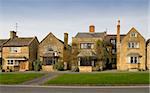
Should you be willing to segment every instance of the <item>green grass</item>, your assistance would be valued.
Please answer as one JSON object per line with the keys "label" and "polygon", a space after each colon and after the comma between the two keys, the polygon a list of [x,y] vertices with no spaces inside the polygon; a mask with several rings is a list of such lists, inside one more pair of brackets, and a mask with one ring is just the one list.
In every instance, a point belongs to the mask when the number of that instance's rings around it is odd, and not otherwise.
{"label": "green grass", "polygon": [[43,74],[37,73],[0,73],[0,84],[19,84],[29,80],[31,80],[35,78],[43,76]]}
{"label": "green grass", "polygon": [[48,81],[46,84],[63,85],[126,85],[143,84],[149,84],[149,73],[88,73],[90,74],[86,73],[81,73],[83,74],[64,74],[57,77]]}

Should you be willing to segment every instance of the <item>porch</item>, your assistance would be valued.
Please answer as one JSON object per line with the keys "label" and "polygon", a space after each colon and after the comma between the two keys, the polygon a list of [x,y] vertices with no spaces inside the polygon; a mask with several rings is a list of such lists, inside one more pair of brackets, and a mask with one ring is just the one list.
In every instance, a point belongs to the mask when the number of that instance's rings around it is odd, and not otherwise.
{"label": "porch", "polygon": [[92,51],[88,50],[90,51],[87,50],[86,51],[82,51],[78,54],[77,58],[78,56],[78,63],[79,71],[82,72],[92,72],[92,68],[95,66],[96,60],[96,54]]}

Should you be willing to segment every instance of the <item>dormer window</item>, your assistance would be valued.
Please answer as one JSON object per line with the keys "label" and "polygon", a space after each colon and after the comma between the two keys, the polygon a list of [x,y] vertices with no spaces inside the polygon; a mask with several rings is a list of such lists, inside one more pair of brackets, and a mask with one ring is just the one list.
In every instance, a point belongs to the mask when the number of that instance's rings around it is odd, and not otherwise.
{"label": "dormer window", "polygon": [[137,37],[137,33],[135,32],[131,32],[131,35],[129,36],[133,37]]}

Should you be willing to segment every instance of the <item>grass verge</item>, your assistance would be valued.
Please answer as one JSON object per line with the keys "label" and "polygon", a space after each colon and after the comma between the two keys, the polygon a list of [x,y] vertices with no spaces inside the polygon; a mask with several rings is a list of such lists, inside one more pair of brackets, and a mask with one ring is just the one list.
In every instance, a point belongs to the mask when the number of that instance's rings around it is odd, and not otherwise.
{"label": "grass verge", "polygon": [[131,73],[89,73],[73,74],[63,74],[53,79],[52,79],[45,83],[47,85],[133,85],[137,84],[135,85],[144,84],[148,84],[150,83],[149,78],[149,73],[133,73],[129,72]]}
{"label": "grass verge", "polygon": [[26,81],[32,80],[32,79],[40,77],[44,75],[45,74],[37,73],[0,73],[0,84],[18,84],[22,83]]}

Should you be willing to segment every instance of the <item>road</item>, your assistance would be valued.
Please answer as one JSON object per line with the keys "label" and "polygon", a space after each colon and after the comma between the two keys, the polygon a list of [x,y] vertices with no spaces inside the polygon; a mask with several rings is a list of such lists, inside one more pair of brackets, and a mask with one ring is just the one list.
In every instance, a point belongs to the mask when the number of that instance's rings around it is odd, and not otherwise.
{"label": "road", "polygon": [[0,93],[149,93],[149,89],[150,87],[148,86],[41,86],[25,85],[0,85]]}

